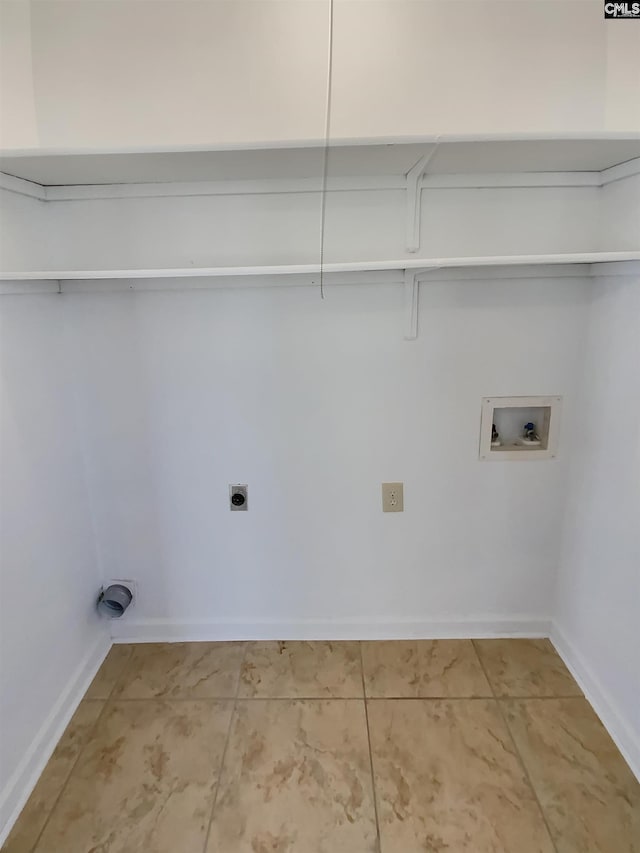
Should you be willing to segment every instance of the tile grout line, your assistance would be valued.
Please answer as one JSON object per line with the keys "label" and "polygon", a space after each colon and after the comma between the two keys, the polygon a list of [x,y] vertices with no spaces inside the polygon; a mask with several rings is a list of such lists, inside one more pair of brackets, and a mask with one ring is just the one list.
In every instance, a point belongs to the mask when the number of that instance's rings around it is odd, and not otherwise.
{"label": "tile grout line", "polygon": [[226,757],[231,736],[234,720],[236,715],[236,711],[241,682],[242,672],[248,649],[249,641],[245,641],[242,655],[239,666],[237,684],[229,721],[226,739],[219,765],[218,778],[215,788],[207,830],[205,835],[202,853],[206,853],[209,843],[210,835],[221,785]]}
{"label": "tile grout line", "polygon": [[553,851],[558,852],[557,846],[549,825],[546,814],[541,803],[536,789],[533,783],[523,757],[518,747],[503,710],[501,698],[497,696],[484,664],[476,646],[475,642],[472,638],[471,642],[478,661],[492,692],[500,716],[505,726],[516,756],[539,809],[543,822],[547,830],[548,835]]}
{"label": "tile grout line", "polygon": [[376,830],[377,849],[378,853],[382,853],[382,846],[377,801],[377,797],[371,741],[370,729],[368,711],[368,704],[364,671],[363,650],[363,642],[359,641],[360,660],[364,708],[366,729],[372,787],[374,814]]}
{"label": "tile grout line", "polygon": [[79,708],[83,701],[103,701],[103,706],[95,721],[90,727],[85,743],[83,744],[64,781],[40,831],[33,845],[30,849],[31,853],[35,853],[45,831],[57,807],[80,760],[90,743],[97,729],[99,723],[105,715],[107,709],[112,703],[113,694],[119,682],[123,677],[133,657],[133,648],[121,671],[115,680],[105,699],[86,699],[86,695],[91,685],[88,686],[77,707]]}

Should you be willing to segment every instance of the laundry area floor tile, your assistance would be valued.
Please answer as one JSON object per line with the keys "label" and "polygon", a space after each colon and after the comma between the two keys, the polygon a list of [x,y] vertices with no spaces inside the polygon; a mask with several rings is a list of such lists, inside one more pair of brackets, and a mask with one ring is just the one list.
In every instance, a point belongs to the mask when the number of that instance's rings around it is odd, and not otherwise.
{"label": "laundry area floor tile", "polygon": [[520,639],[352,642],[155,643],[113,647],[66,730],[4,846],[4,853],[495,853],[640,853],[640,786],[549,641]]}

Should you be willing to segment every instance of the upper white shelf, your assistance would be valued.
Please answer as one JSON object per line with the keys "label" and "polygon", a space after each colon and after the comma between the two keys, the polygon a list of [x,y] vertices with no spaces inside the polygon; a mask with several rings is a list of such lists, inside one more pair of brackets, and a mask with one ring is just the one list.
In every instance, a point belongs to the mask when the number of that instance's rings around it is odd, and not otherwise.
{"label": "upper white shelf", "polygon": [[[321,178],[324,166],[324,146],[317,145],[225,150],[130,151],[110,152],[44,152],[36,150],[0,152],[0,172],[45,187],[216,181],[283,180]],[[334,142],[329,146],[328,175],[333,178],[350,177],[389,177],[406,175],[421,161],[425,162],[424,175],[433,175],[568,172],[601,172],[640,157],[640,135],[628,138],[552,139],[495,139],[473,140],[451,137],[419,141]]]}
{"label": "upper white shelf", "polygon": [[[322,271],[329,274],[386,271],[426,271],[444,269],[538,266],[613,263],[640,261],[640,250],[633,251],[470,257],[446,258],[411,258],[377,261],[366,261],[323,264]],[[119,279],[204,278],[306,275],[317,275],[321,270],[320,264],[298,264],[292,265],[238,266],[234,267],[137,269],[38,271],[6,272],[0,273],[0,281],[33,281],[114,280]]]}

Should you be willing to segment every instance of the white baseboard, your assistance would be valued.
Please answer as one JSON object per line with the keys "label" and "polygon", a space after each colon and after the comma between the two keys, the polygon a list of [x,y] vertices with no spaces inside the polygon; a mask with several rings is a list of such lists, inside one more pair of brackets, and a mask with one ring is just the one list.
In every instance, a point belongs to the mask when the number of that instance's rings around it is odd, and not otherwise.
{"label": "white baseboard", "polygon": [[112,642],[106,633],[102,632],[74,672],[61,692],[58,700],[48,715],[19,765],[8,781],[0,795],[0,846],[3,844],[28,799],[59,740],[111,646]]}
{"label": "white baseboard", "polygon": [[252,621],[232,620],[197,621],[152,619],[112,620],[112,637],[115,643],[134,642],[165,642],[243,640],[329,640],[424,639],[505,637],[549,637],[550,621],[546,618],[527,615],[516,615],[507,617],[485,616],[460,619],[388,620],[381,619],[369,621],[351,620],[259,620]]}
{"label": "white baseboard", "polygon": [[576,646],[558,626],[553,622],[550,638],[554,646],[608,732],[634,774],[640,782],[640,737],[627,722],[624,715],[616,705],[591,668],[577,650]]}

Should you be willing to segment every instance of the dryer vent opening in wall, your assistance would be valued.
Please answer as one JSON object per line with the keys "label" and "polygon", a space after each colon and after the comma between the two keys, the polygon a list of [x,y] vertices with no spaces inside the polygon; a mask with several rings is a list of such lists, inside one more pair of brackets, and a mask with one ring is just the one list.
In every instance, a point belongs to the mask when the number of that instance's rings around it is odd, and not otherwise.
{"label": "dryer vent opening in wall", "polygon": [[127,583],[115,582],[103,588],[98,598],[97,606],[99,611],[104,615],[110,618],[117,618],[121,617],[133,602],[133,587]]}

